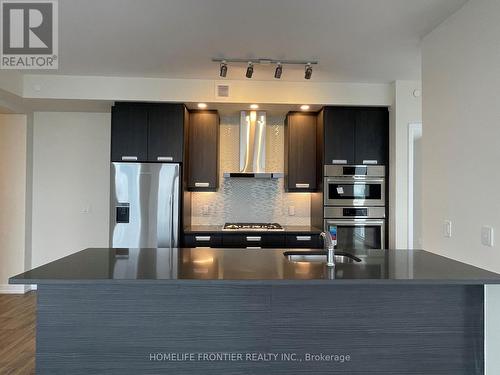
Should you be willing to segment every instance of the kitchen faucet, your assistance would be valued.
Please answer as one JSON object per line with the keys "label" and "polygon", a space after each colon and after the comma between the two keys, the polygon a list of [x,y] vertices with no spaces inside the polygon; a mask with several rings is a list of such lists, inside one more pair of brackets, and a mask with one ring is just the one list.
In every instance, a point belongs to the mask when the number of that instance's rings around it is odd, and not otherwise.
{"label": "kitchen faucet", "polygon": [[327,266],[330,267],[334,267],[335,265],[335,254],[334,243],[330,232],[321,232],[320,235],[324,240],[324,246],[327,251]]}

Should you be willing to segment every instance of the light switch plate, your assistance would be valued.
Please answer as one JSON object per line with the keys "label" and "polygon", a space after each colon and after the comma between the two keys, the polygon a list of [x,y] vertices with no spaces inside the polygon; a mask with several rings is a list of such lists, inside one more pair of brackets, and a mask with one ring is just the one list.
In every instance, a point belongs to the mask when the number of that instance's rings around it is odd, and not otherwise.
{"label": "light switch plate", "polygon": [[295,216],[295,207],[293,206],[289,206],[288,208],[288,212],[289,216]]}
{"label": "light switch plate", "polygon": [[452,236],[452,223],[450,220],[446,220],[444,221],[443,230],[443,234],[445,238],[451,238]]}
{"label": "light switch plate", "polygon": [[495,246],[494,245],[494,232],[492,227],[487,226],[483,226],[481,229],[481,243],[486,246],[491,247]]}
{"label": "light switch plate", "polygon": [[207,205],[203,205],[202,208],[202,215],[204,216],[208,216],[210,212],[209,206]]}

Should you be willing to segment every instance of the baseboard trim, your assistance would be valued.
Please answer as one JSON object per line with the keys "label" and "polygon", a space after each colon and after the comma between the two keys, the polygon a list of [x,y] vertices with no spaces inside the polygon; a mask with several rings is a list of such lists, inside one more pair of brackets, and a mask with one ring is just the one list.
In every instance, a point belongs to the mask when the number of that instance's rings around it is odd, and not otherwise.
{"label": "baseboard trim", "polygon": [[29,285],[18,285],[0,284],[0,294],[23,294],[34,289]]}

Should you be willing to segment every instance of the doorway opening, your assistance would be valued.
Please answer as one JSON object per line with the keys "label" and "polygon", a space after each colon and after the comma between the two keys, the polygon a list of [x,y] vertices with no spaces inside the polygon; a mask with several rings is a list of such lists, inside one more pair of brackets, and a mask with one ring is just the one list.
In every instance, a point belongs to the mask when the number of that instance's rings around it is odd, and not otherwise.
{"label": "doorway opening", "polygon": [[422,178],[422,123],[410,123],[408,129],[408,249],[422,249],[422,214],[421,210]]}

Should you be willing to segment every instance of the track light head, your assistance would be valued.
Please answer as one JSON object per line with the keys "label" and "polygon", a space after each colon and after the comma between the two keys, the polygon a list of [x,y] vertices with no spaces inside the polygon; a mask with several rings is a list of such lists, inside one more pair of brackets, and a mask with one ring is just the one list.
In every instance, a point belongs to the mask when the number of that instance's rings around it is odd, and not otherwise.
{"label": "track light head", "polygon": [[311,78],[312,74],[312,65],[309,63],[307,63],[305,67],[305,74],[304,78],[308,80]]}
{"label": "track light head", "polygon": [[227,64],[225,60],[223,60],[220,64],[220,77],[226,77],[228,68],[227,69]]}
{"label": "track light head", "polygon": [[282,74],[283,68],[281,63],[279,62],[278,61],[275,71],[274,78],[279,79],[280,79]]}
{"label": "track light head", "polygon": [[253,64],[252,62],[248,62],[248,64],[246,72],[246,77],[248,78],[252,78],[253,73],[254,69]]}

